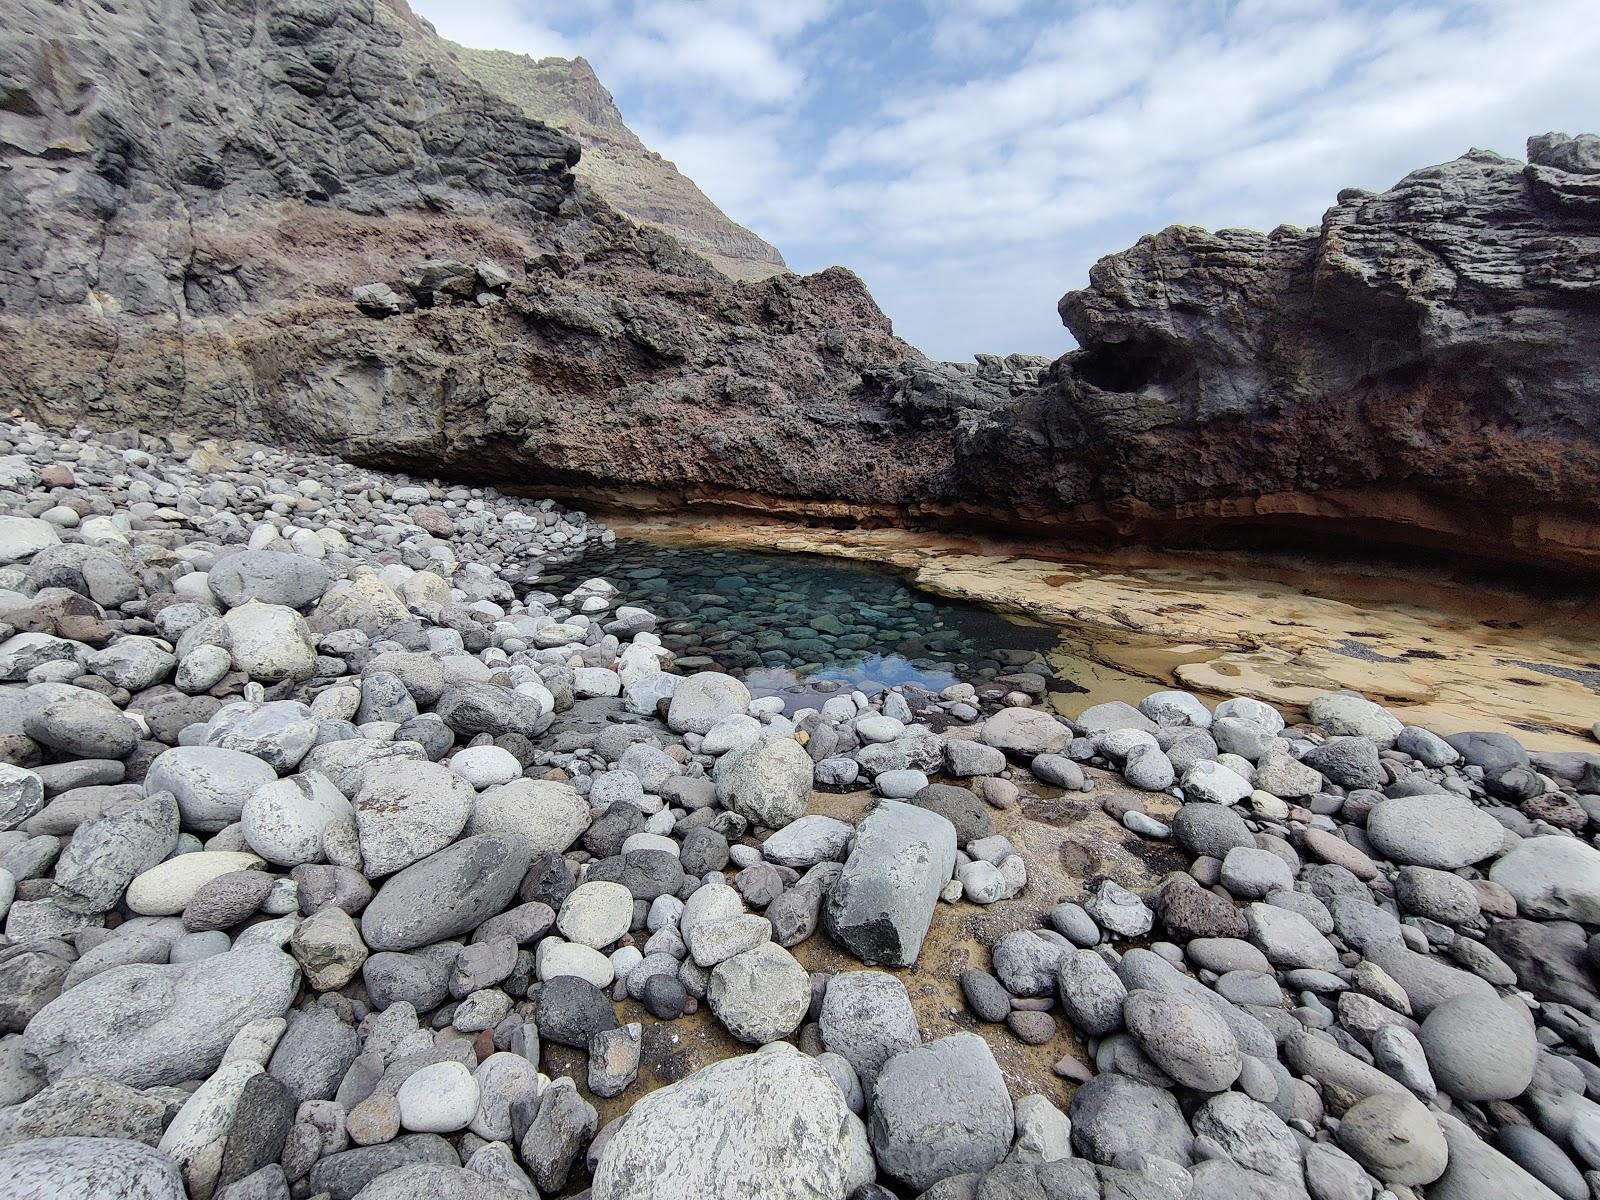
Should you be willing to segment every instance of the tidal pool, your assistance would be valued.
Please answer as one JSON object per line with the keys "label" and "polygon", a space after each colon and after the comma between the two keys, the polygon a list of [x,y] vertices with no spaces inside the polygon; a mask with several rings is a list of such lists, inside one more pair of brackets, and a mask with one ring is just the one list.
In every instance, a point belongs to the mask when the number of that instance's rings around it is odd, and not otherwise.
{"label": "tidal pool", "polygon": [[625,601],[647,608],[660,618],[658,633],[685,671],[715,666],[741,677],[756,694],[783,694],[798,705],[808,697],[846,688],[876,689],[909,682],[937,691],[959,680],[976,684],[1019,673],[1045,677],[1046,686],[1081,692],[1077,685],[1056,681],[1047,657],[1058,651],[1058,636],[1052,628],[1011,618],[973,603],[940,597],[910,585],[893,569],[820,555],[661,545],[620,538],[613,547],[596,547],[564,564],[548,566],[534,587],[561,595],[591,577],[603,577],[619,588]]}
{"label": "tidal pool", "polygon": [[1045,624],[1059,640],[1046,656],[1054,671],[1048,703],[1070,717],[1105,699],[1135,702],[1157,688],[1183,687],[1210,701],[1246,694],[1276,705],[1295,721],[1320,691],[1352,690],[1388,706],[1402,720],[1444,734],[1473,730],[1506,732],[1536,750],[1593,750],[1592,728],[1600,712],[1600,597],[1582,583],[1506,578],[1437,566],[1430,570],[1327,559],[1295,559],[1131,548],[1097,555],[1004,538],[891,528],[828,529],[740,514],[736,517],[608,513],[601,515],[617,532],[667,546],[807,554],[890,567],[908,587]]}

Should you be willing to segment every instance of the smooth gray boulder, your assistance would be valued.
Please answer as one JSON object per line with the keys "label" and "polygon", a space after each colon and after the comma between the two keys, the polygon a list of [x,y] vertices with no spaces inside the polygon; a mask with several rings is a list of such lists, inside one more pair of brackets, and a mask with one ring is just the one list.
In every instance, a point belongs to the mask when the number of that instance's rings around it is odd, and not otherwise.
{"label": "smooth gray boulder", "polygon": [[506,784],[489,787],[477,795],[466,828],[468,835],[491,833],[515,834],[526,838],[533,854],[563,853],[589,828],[592,816],[588,802],[568,783],[551,780],[520,778]]}
{"label": "smooth gray boulder", "polygon": [[850,854],[824,905],[824,925],[831,938],[868,964],[907,966],[915,964],[944,884],[951,878],[956,859],[956,831],[945,817],[900,801],[879,801],[860,822]]}
{"label": "smooth gray boulder", "polygon": [[843,1200],[850,1190],[849,1165],[852,1116],[839,1089],[824,1066],[781,1041],[753,1053],[713,1063],[638,1100],[613,1136],[606,1139],[593,1175],[592,1200],[701,1200],[713,1196],[737,1200]]}
{"label": "smooth gray boulder", "polygon": [[267,763],[280,773],[292,771],[314,744],[320,727],[307,705],[295,701],[281,700],[257,704],[242,702],[227,705],[212,716],[205,727],[204,744],[249,754]]}
{"label": "smooth gray boulder", "polygon": [[532,858],[527,840],[512,834],[485,834],[461,840],[409,866],[387,879],[363,912],[361,922],[362,939],[372,951],[404,951],[468,933],[484,921],[502,912],[511,902]]}
{"label": "smooth gray boulder", "polygon": [[1037,998],[1048,996],[1056,989],[1058,969],[1066,952],[1059,940],[1024,929],[1007,934],[991,947],[991,961],[994,973],[1012,996]]}
{"label": "smooth gray boulder", "polygon": [[921,1045],[921,1037],[906,986],[894,976],[879,971],[851,971],[835,974],[828,983],[819,1017],[822,1040],[827,1049],[842,1056],[855,1071],[864,1090],[870,1091],[883,1064],[899,1052]]}
{"label": "smooth gray boulder", "polygon": [[1464,994],[1474,994],[1491,999],[1498,996],[1493,987],[1478,976],[1462,970],[1437,955],[1420,954],[1400,944],[1388,943],[1374,946],[1365,952],[1365,958],[1388,974],[1406,993],[1414,1017],[1422,1019],[1450,998]]}
{"label": "smooth gray boulder", "polygon": [[1543,918],[1573,920],[1591,924],[1600,923],[1600,851],[1578,838],[1558,835],[1527,837],[1490,867],[1489,879],[1505,888],[1515,897],[1520,915]]}
{"label": "smooth gray boulder", "polygon": [[1309,719],[1334,736],[1357,736],[1374,743],[1381,749],[1391,748],[1404,727],[1403,723],[1390,712],[1374,702],[1355,694],[1339,692],[1327,692],[1312,698],[1308,706]]}
{"label": "smooth gray boulder", "polygon": [[844,852],[855,829],[847,822],[823,815],[814,814],[802,816],[764,841],[761,848],[763,858],[770,862],[803,870],[821,862],[837,860]]}
{"label": "smooth gray boulder", "polygon": [[666,719],[669,728],[678,733],[690,732],[703,735],[721,720],[745,713],[752,697],[743,682],[727,674],[716,672],[700,672],[680,680],[673,692]]}
{"label": "smooth gray boulder", "polygon": [[1428,1067],[1438,1087],[1458,1100],[1481,1102],[1512,1099],[1522,1094],[1533,1080],[1539,1048],[1531,1015],[1523,1002],[1473,992],[1452,997],[1434,1008],[1423,1022],[1418,1036],[1427,1057]]}
{"label": "smooth gray boulder", "polygon": [[51,1080],[86,1076],[107,1079],[141,1088],[207,1077],[216,1069],[233,1036],[254,1019],[283,1017],[298,990],[301,975],[293,958],[272,946],[254,946],[179,965],[134,964],[112,968],[67,991],[47,1005],[29,1023],[23,1035]]}
{"label": "smooth gray boulder", "polygon": [[1124,1019],[1128,1028],[1153,1062],[1178,1083],[1202,1092],[1219,1092],[1231,1086],[1239,1077],[1243,1062],[1237,1040],[1215,1007],[1177,991],[1163,992],[1142,989],[1129,992],[1124,1005]]}
{"label": "smooth gray boulder", "polygon": [[210,589],[225,608],[237,607],[252,600],[264,603],[304,609],[321,597],[331,581],[330,572],[321,562],[303,555],[263,549],[242,551],[219,558],[206,575]]}
{"label": "smooth gray boulder", "polygon": [[1137,730],[1154,734],[1158,728],[1155,722],[1137,709],[1121,701],[1107,701],[1088,707],[1072,722],[1084,737],[1092,737],[1096,734],[1118,730]]}
{"label": "smooth gray boulder", "polygon": [[178,1165],[171,1157],[141,1143],[122,1139],[94,1137],[60,1137],[31,1140],[0,1150],[0,1195],[9,1200],[188,1200]]}
{"label": "smooth gray boulder", "polygon": [[1098,1074],[1075,1091],[1069,1111],[1072,1127],[1072,1145],[1079,1157],[1107,1166],[1132,1154],[1148,1153],[1187,1167],[1193,1157],[1194,1137],[1171,1092],[1117,1073]]}
{"label": "smooth gray boulder", "polygon": [[979,737],[984,744],[1029,760],[1038,755],[1063,751],[1073,739],[1073,728],[1052,714],[1036,708],[1013,707],[1002,709],[987,718],[980,729]]}
{"label": "smooth gray boulder", "polygon": [[[1506,1124],[1494,1131],[1497,1149],[1519,1168],[1534,1176],[1540,1183],[1554,1191],[1564,1200],[1591,1200],[1591,1193],[1580,1170],[1556,1141],[1536,1129],[1524,1125]],[[1447,1145],[1452,1138],[1447,1126],[1445,1130]]]}
{"label": "smooth gray boulder", "polygon": [[1505,841],[1505,830],[1492,816],[1465,798],[1451,794],[1406,796],[1388,799],[1377,805],[1368,815],[1366,829],[1373,846],[1396,863],[1451,870],[1467,866],[1499,853]]}
{"label": "smooth gray boulder", "polygon": [[1409,1186],[1432,1183],[1444,1172],[1449,1154],[1444,1134],[1434,1115],[1411,1095],[1380,1093],[1360,1099],[1344,1113],[1337,1134],[1341,1147],[1384,1184]]}
{"label": "smooth gray boulder", "polygon": [[1483,768],[1486,774],[1497,774],[1512,767],[1529,765],[1530,760],[1527,752],[1517,740],[1508,734],[1485,732],[1465,732],[1446,736],[1443,740],[1460,755],[1466,764]]}
{"label": "smooth gray boulder", "polygon": [[277,775],[272,767],[260,759],[240,751],[210,746],[181,746],[165,751],[153,761],[144,783],[148,792],[169,791],[176,797],[184,828],[201,833],[214,833],[239,820],[245,803],[260,786],[276,781]]}
{"label": "smooth gray boulder", "polygon": [[966,1172],[981,1172],[999,1163],[1009,1151],[1015,1130],[1015,1112],[1004,1079],[987,1043],[976,1034],[960,1033],[898,1053],[885,1063],[874,1085],[868,1132],[879,1168],[915,1191],[923,1191],[939,1180]]}
{"label": "smooth gray boulder", "polygon": [[1448,1152],[1448,1159],[1444,1172],[1426,1188],[1427,1200],[1561,1200],[1558,1194],[1480,1138],[1459,1119],[1444,1113],[1435,1113],[1434,1117],[1443,1133]]}
{"label": "smooth gray boulder", "polygon": [[542,704],[534,697],[488,683],[476,682],[457,682],[447,689],[435,705],[435,711],[448,727],[464,739],[483,732],[496,736],[508,733],[519,733],[532,738],[549,724]]}

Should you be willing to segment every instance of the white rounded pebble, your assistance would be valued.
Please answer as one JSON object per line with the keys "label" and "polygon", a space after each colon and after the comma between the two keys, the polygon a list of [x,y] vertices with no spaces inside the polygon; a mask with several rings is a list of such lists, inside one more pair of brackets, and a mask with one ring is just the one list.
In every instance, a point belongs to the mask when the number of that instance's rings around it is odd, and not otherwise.
{"label": "white rounded pebble", "polygon": [[547,937],[538,943],[535,953],[535,969],[540,981],[563,975],[575,975],[600,988],[608,987],[615,979],[615,970],[607,956],[591,947],[553,937]]}
{"label": "white rounded pebble", "polygon": [[460,1062],[448,1061],[425,1066],[408,1077],[397,1092],[402,1127],[412,1132],[431,1133],[453,1133],[466,1128],[477,1114],[479,1103],[479,1087],[471,1071]]}
{"label": "white rounded pebble", "polygon": [[592,881],[580,885],[571,892],[562,903],[557,920],[557,929],[570,941],[598,949],[610,945],[627,933],[632,922],[633,898],[628,889],[620,884],[608,881]]}
{"label": "white rounded pebble", "polygon": [[462,750],[453,755],[448,764],[450,770],[478,790],[494,786],[507,784],[523,775],[521,764],[509,751],[497,746],[485,745]]}

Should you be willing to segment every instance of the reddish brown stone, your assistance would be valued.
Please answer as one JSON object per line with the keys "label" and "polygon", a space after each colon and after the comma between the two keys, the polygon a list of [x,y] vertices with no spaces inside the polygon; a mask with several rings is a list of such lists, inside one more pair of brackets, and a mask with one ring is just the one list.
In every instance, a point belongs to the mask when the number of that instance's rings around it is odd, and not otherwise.
{"label": "reddish brown stone", "polygon": [[495,1053],[493,1029],[486,1029],[479,1032],[473,1039],[473,1050],[476,1060],[480,1063]]}
{"label": "reddish brown stone", "polygon": [[1562,793],[1546,793],[1523,802],[1520,807],[1522,812],[1531,819],[1544,821],[1551,825],[1576,832],[1584,830],[1588,822],[1588,815],[1585,809],[1572,798]]}
{"label": "reddish brown stone", "polygon": [[455,530],[454,523],[444,510],[433,507],[421,507],[412,512],[412,519],[415,524],[434,537],[443,538],[453,537]]}

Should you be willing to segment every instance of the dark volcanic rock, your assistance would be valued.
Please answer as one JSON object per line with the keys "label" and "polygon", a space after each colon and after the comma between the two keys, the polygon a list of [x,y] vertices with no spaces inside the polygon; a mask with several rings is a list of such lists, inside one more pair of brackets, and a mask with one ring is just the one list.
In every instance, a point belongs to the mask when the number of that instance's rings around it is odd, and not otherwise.
{"label": "dark volcanic rock", "polygon": [[[661,231],[636,225],[574,180],[579,145],[469,79],[403,0],[266,0],[250,6],[131,3],[106,9],[19,0],[0,31],[0,83],[8,97],[7,169],[0,181],[0,399],[53,421],[158,422],[322,446],[370,463],[440,467],[534,483],[725,491],[731,463],[743,488],[782,497],[845,501],[868,478],[878,501],[912,503],[953,488],[953,431],[964,410],[1009,399],[1009,379],[930,362],[898,338],[857,277],[843,269],[737,285]],[[479,306],[469,279],[440,272],[449,263],[495,263],[511,280],[496,303]],[[420,299],[416,311],[369,316],[352,292],[372,282]]]}

